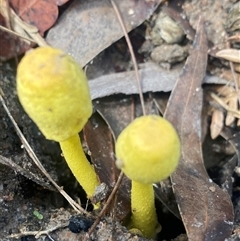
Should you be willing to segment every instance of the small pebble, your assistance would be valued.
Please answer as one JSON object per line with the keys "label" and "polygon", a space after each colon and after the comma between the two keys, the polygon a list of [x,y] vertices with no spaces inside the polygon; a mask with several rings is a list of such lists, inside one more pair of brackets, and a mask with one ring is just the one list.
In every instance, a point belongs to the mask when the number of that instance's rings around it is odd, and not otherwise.
{"label": "small pebble", "polygon": [[79,216],[72,216],[69,221],[69,227],[70,231],[72,231],[74,233],[81,233],[79,232],[83,231],[87,232],[91,226],[92,226],[93,222],[92,220],[82,215],[77,215]]}

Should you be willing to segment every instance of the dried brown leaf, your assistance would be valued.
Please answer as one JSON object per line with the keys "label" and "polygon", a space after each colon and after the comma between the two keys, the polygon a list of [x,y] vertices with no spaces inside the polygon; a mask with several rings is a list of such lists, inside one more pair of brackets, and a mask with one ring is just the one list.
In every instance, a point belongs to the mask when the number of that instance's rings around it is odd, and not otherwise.
{"label": "dried brown leaf", "polygon": [[7,0],[2,0],[0,6],[0,23],[2,26],[14,31],[19,35],[24,37],[28,37],[34,35],[34,41],[25,41],[27,40],[20,37],[0,29],[0,36],[1,34],[0,43],[0,59],[6,60],[24,52],[33,46],[32,42],[35,42],[41,46],[46,44],[42,38],[44,32],[50,28],[54,24],[58,17],[58,6],[56,5],[61,5],[67,2],[69,0],[9,0],[7,5]]}
{"label": "dried brown leaf", "polygon": [[[128,95],[133,94],[138,94],[138,89],[136,85],[136,80],[134,71],[126,71],[128,72],[115,73],[101,76],[95,79],[89,80],[89,85],[92,99],[95,99],[121,93]],[[141,77],[141,81],[142,89],[143,93],[152,92],[168,92],[172,90],[181,71],[184,65],[176,65],[172,67],[170,71],[165,69],[157,64],[151,62],[147,62],[139,65],[139,73]],[[227,84],[227,81],[216,76],[206,75],[204,79],[204,83],[209,84]],[[235,91],[231,86],[227,87],[230,88]]]}
{"label": "dried brown leaf", "polygon": [[[113,134],[109,127],[103,118],[102,118],[97,112],[93,114],[84,128],[84,136],[88,147],[90,151],[90,157],[101,183],[104,183],[111,189],[115,183],[120,172],[120,170],[116,168],[115,162],[114,151],[114,139]],[[118,201],[122,203],[115,208],[115,213],[118,220],[122,220],[129,212],[130,208],[129,195],[126,191],[126,187],[129,189],[129,181],[125,176],[122,183],[125,187],[120,189],[118,193]],[[109,208],[108,213],[113,209]]]}
{"label": "dried brown leaf", "polygon": [[212,118],[210,128],[210,134],[212,139],[214,139],[218,137],[224,126],[224,115],[222,111],[218,110],[214,110],[212,114]]}
{"label": "dried brown leaf", "polygon": [[[75,0],[67,10],[63,13],[58,22],[49,32],[46,39],[49,44],[55,47],[57,47],[69,53],[83,66],[85,65],[104,49],[123,36],[123,32],[110,1],[106,0],[98,1],[100,0],[93,0],[83,1]],[[123,18],[127,31],[129,31],[136,27],[151,15],[161,1],[162,0],[144,1],[137,1],[131,0],[126,1],[118,0],[116,2]]]}
{"label": "dried brown leaf", "polygon": [[114,151],[114,146],[112,134],[108,126],[98,113],[94,113],[91,117],[87,123],[84,128],[84,138],[88,147],[90,152],[90,156],[91,160],[94,165],[100,181],[105,183],[108,185],[112,185],[116,180],[120,172],[115,166]]}
{"label": "dried brown leaf", "polygon": [[228,48],[230,49],[225,49],[221,50],[216,53],[216,57],[225,58],[223,59],[231,61],[233,62],[240,63],[240,50],[234,49]]}
{"label": "dried brown leaf", "polygon": [[164,116],[173,123],[177,130],[180,136],[182,147],[182,153],[179,165],[175,173],[171,177],[173,188],[179,208],[182,219],[186,229],[189,241],[222,241],[229,237],[233,228],[233,209],[231,200],[229,195],[218,186],[212,182],[207,173],[203,162],[201,144],[201,127],[202,95],[201,84],[206,72],[207,56],[207,39],[203,24],[203,19],[199,22],[193,50],[187,61],[172,93]]}

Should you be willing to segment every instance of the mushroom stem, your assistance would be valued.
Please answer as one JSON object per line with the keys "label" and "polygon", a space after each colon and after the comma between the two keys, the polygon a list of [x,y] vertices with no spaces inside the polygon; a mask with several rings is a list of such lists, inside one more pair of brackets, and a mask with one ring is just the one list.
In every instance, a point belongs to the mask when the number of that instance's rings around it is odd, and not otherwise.
{"label": "mushroom stem", "polygon": [[131,196],[132,200],[132,219],[129,227],[139,229],[145,237],[154,238],[157,232],[160,231],[160,225],[158,226],[156,211],[154,207],[154,193],[152,184],[162,181],[172,174],[172,173],[177,167],[180,155],[180,142],[176,131],[170,122],[160,116],[154,115],[137,117],[133,122],[128,125],[120,134],[115,145],[117,158],[116,163],[117,167],[121,169],[128,178],[132,180],[132,191]]}
{"label": "mushroom stem", "polygon": [[87,195],[88,198],[92,198],[93,195],[96,187],[99,185],[99,182],[96,174],[93,167],[89,162],[86,157],[82,148],[82,146],[78,134],[77,134],[73,136],[64,141],[61,141],[60,144],[62,151],[66,161],[67,162],[70,169],[78,181],[85,191]]}
{"label": "mushroom stem", "polygon": [[156,230],[158,225],[157,217],[155,207],[154,196],[154,192],[152,184],[145,184],[134,181],[132,181],[131,198],[131,205],[132,213],[131,220],[129,226],[131,228],[136,228],[140,230],[145,237],[150,238],[155,238],[156,234]]}

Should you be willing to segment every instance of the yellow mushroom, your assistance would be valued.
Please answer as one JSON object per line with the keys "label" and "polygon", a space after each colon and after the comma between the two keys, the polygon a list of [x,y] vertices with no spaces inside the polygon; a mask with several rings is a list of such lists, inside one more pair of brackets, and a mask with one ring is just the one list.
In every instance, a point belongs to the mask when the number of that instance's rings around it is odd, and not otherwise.
{"label": "yellow mushroom", "polygon": [[67,162],[69,167],[76,178],[87,194],[88,198],[92,197],[96,187],[100,184],[94,169],[88,161],[83,151],[78,133],[80,132],[92,113],[92,106],[87,79],[84,72],[73,58],[60,50],[50,47],[39,47],[24,56],[17,68],[17,92],[22,106],[30,117],[37,125],[47,139],[59,142],[64,156]]}
{"label": "yellow mushroom", "polygon": [[124,129],[119,136],[116,143],[116,155],[117,159],[116,164],[125,174],[128,178],[132,180],[131,197],[131,204],[132,214],[129,226],[130,229],[135,228],[139,229],[146,238],[154,238],[156,235],[156,229],[158,224],[154,201],[154,192],[152,184],[163,180],[170,176],[171,174],[177,167],[180,155],[180,143],[179,138],[174,128],[170,122],[160,116],[154,115],[138,117]]}

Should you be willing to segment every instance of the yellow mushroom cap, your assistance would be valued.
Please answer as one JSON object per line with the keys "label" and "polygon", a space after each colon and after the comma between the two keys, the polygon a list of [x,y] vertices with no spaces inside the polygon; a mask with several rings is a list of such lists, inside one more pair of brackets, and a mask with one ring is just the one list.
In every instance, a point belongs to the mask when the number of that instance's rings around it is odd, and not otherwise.
{"label": "yellow mushroom cap", "polygon": [[82,130],[83,127],[92,113],[92,106],[87,79],[84,72],[73,58],[62,51],[51,47],[39,47],[24,56],[18,66],[17,73],[17,91],[21,103],[26,112],[37,125],[47,139],[58,141],[58,142],[63,141],[75,135]]}
{"label": "yellow mushroom cap", "polygon": [[176,168],[177,167],[180,155],[180,141],[175,129],[169,121],[157,115],[150,115],[137,118],[124,129],[119,136],[116,143],[116,154],[117,160],[116,164],[125,174],[128,178],[137,182],[148,184],[161,181],[171,175]]}

